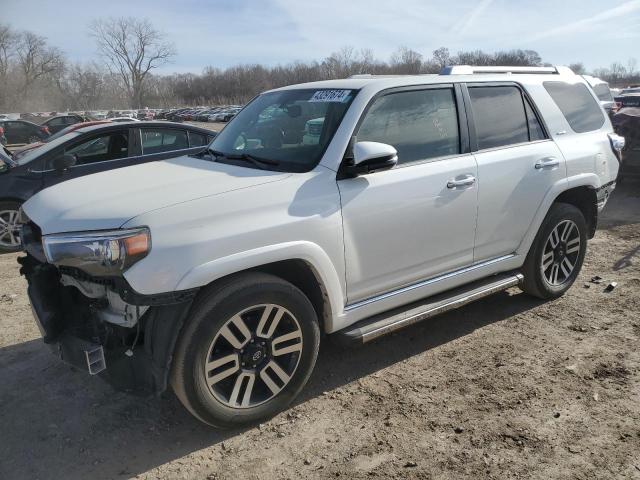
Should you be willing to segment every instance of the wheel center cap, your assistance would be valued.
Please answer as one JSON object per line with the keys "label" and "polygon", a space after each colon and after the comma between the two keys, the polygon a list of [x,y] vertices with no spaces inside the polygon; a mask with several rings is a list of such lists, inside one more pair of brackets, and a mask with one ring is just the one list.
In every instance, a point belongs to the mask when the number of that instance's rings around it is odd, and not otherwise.
{"label": "wheel center cap", "polygon": [[257,365],[261,363],[266,359],[267,355],[267,350],[266,346],[258,344],[246,348],[242,356],[242,360],[245,365],[250,366]]}

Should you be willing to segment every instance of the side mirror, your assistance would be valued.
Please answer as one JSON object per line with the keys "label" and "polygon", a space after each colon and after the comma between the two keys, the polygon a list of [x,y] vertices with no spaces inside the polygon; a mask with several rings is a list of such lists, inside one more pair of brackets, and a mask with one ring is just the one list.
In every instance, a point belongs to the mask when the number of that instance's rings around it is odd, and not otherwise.
{"label": "side mirror", "polygon": [[75,156],[70,154],[66,154],[56,157],[53,161],[53,169],[59,172],[66,170],[76,164],[77,160]]}
{"label": "side mirror", "polygon": [[363,141],[355,143],[353,147],[354,159],[352,165],[347,166],[347,171],[354,176],[372,173],[378,171],[392,169],[398,162],[397,151],[393,146],[384,143]]}

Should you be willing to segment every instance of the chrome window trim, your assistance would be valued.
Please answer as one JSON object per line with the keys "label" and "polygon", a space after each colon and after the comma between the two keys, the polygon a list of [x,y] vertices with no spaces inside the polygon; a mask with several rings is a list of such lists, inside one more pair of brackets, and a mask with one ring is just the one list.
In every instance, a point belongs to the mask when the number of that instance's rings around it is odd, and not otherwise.
{"label": "chrome window trim", "polygon": [[515,257],[515,254],[510,254],[485,261],[457,270],[453,271],[394,290],[350,304],[344,307],[344,311],[348,312],[365,306],[383,300],[426,286],[463,274],[510,259]]}

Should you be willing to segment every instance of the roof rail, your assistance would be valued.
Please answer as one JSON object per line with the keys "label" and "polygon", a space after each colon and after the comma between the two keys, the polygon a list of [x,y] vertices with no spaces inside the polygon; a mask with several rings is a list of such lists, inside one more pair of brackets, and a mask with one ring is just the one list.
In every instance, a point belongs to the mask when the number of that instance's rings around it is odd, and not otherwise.
{"label": "roof rail", "polygon": [[515,74],[568,74],[573,75],[574,73],[570,68],[563,66],[541,67],[515,66],[479,66],[458,65],[454,66],[447,66],[442,68],[439,75],[467,75],[484,73],[485,74],[496,74],[500,73]]}

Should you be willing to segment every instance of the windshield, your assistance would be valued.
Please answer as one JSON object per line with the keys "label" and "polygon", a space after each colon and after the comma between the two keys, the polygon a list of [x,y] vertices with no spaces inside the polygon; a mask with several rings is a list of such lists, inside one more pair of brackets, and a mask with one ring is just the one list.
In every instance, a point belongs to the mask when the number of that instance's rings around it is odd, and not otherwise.
{"label": "windshield", "polygon": [[[311,170],[320,160],[346,112],[357,92],[353,90],[305,89],[295,89],[266,93],[259,96],[238,113],[226,127],[218,134],[208,148],[216,152],[220,161],[234,161],[225,155],[236,158],[243,155],[252,156],[270,161],[271,168],[283,171],[300,172]],[[241,165],[252,166],[249,162]]]}
{"label": "windshield", "polygon": [[54,140],[44,144],[40,147],[34,148],[28,151],[22,156],[17,159],[16,162],[19,165],[23,165],[28,163],[37,158],[41,155],[46,153],[56,148],[70,139],[80,134],[76,131],[70,132],[65,135]]}
{"label": "windshield", "polygon": [[596,95],[600,101],[613,101],[613,100],[608,84],[604,83],[602,83],[594,86],[593,88]]}

